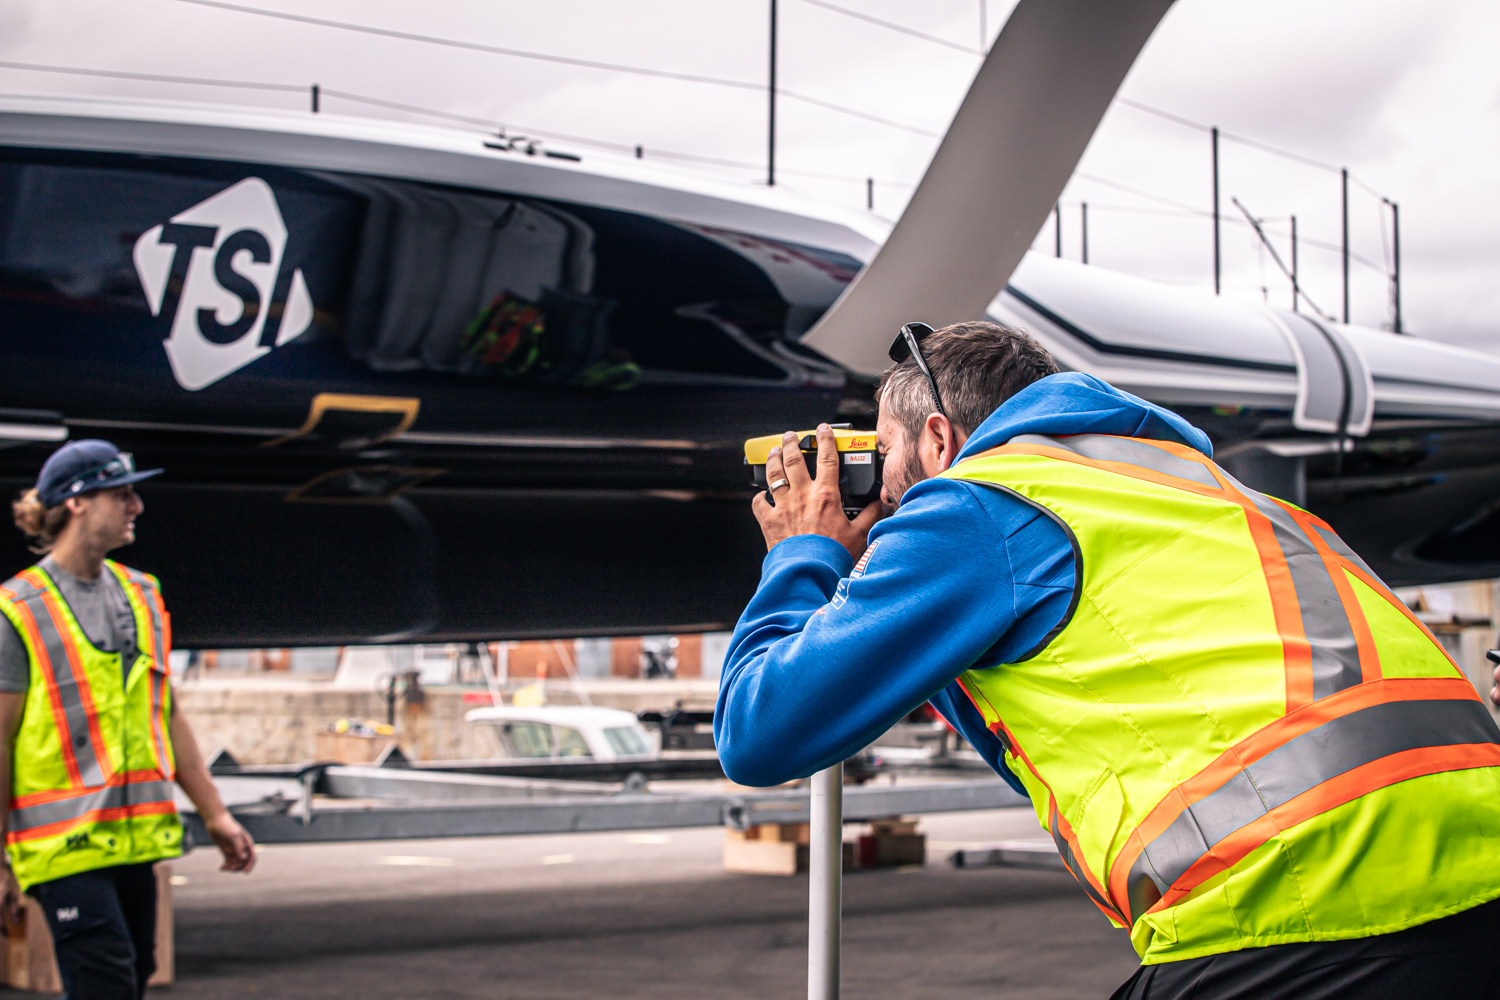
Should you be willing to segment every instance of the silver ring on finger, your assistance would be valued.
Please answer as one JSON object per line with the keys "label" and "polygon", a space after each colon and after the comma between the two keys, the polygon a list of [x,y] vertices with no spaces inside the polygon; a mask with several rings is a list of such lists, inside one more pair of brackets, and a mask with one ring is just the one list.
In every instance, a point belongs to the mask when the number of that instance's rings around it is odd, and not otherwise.
{"label": "silver ring on finger", "polygon": [[768,490],[772,492],[789,485],[788,480],[784,478],[781,478],[769,484]]}

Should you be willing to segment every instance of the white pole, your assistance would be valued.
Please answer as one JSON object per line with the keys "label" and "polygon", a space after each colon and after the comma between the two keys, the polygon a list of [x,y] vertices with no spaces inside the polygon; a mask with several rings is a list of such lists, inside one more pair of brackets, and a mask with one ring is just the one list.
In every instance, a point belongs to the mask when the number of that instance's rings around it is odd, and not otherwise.
{"label": "white pole", "polygon": [[811,791],[809,939],[808,962],[808,1000],[838,1000],[840,989],[842,846],[842,812],[843,764],[839,763],[813,775]]}

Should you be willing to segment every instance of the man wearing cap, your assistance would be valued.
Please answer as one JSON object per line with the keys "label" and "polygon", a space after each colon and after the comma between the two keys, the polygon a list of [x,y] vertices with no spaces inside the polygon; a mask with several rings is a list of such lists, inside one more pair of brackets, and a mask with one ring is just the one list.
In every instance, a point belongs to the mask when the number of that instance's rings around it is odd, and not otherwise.
{"label": "man wearing cap", "polygon": [[64,988],[72,1000],[139,1000],[155,967],[156,884],[153,864],[181,854],[182,830],[173,801],[173,780],[185,791],[224,857],[223,870],[250,872],[255,862],[253,843],[217,795],[187,720],[176,708],[169,680],[170,625],[156,578],[105,559],[106,553],[135,541],[135,519],[145,508],[133,485],[163,470],[135,471],[132,457],[104,440],[67,443],[47,460],[34,487],[13,504],[15,521],[43,560],[0,586],[0,779],[11,795],[0,798],[0,826],[7,832],[2,902],[14,911],[23,890],[38,900],[51,929]]}

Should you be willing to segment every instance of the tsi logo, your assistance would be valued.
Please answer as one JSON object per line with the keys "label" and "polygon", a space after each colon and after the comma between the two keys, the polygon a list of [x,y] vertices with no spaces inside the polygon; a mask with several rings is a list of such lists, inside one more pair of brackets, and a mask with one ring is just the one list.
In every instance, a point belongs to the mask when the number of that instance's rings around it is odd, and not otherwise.
{"label": "tsi logo", "polygon": [[[314,306],[299,268],[277,288],[288,233],[270,186],[253,176],[239,182],[144,233],[134,245],[133,259],[153,315],[171,309],[172,325],[164,346],[175,378],[183,388],[193,392],[210,385],[305,332],[313,319]],[[283,303],[279,324],[267,324],[273,300]],[[175,303],[168,302],[168,295],[180,289]]]}

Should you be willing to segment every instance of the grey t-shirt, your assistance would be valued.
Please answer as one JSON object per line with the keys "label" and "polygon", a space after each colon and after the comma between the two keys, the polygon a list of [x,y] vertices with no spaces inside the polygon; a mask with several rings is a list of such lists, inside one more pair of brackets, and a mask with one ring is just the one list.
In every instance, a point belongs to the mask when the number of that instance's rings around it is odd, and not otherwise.
{"label": "grey t-shirt", "polygon": [[[136,656],[136,632],[134,619],[127,595],[117,577],[105,567],[97,580],[87,581],[74,577],[59,566],[48,555],[38,564],[54,582],[90,642],[103,652],[122,652],[122,669],[126,676]],[[17,693],[28,691],[30,676],[29,658],[25,645],[8,618],[0,614],[0,692]]]}

